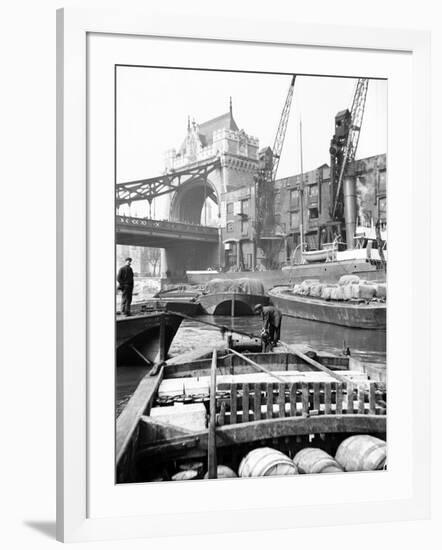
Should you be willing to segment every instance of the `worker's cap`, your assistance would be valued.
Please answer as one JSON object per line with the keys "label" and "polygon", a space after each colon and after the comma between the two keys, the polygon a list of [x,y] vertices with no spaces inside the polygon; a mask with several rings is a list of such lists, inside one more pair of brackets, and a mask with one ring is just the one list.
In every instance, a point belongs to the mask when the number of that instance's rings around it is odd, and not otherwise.
{"label": "worker's cap", "polygon": [[263,308],[262,304],[257,304],[254,308],[254,312],[257,313],[261,312]]}
{"label": "worker's cap", "polygon": [[128,261],[132,262],[133,261],[132,258],[128,257],[124,260],[127,262]]}

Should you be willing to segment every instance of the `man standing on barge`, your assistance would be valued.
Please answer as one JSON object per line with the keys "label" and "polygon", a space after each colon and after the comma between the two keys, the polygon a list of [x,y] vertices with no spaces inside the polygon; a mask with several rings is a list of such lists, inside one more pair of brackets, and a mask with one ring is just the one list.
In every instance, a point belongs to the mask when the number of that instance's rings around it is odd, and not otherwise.
{"label": "man standing on barge", "polygon": [[132,268],[131,269],[132,258],[129,257],[125,259],[125,265],[121,267],[119,271],[117,276],[118,288],[122,293],[121,307],[121,311],[126,317],[131,315],[130,311],[132,299],[133,290],[134,286],[134,276]]}
{"label": "man standing on barge", "polygon": [[262,314],[263,324],[261,333],[262,345],[263,351],[272,351],[277,344],[280,338],[280,334],[282,317],[280,310],[273,306],[264,306],[261,304],[257,304],[254,309],[255,313]]}

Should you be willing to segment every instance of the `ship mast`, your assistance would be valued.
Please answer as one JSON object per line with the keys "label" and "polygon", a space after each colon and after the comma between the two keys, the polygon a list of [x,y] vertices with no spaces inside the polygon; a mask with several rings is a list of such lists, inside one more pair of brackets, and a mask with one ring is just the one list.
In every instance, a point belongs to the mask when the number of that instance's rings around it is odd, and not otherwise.
{"label": "ship mast", "polygon": [[300,186],[300,236],[301,258],[301,263],[303,263],[303,256],[302,256],[304,249],[304,202],[303,198],[304,192],[304,182],[303,159],[302,134],[302,121],[300,118],[300,125],[299,129],[300,133],[300,165],[301,169]]}

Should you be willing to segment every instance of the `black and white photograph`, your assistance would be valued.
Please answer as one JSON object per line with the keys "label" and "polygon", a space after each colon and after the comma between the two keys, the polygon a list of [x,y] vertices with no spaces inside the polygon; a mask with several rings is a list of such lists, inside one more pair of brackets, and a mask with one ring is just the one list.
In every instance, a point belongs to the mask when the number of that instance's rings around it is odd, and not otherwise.
{"label": "black and white photograph", "polygon": [[115,65],[115,390],[116,484],[314,474],[336,474],[387,469],[387,180],[387,80],[342,74],[338,77],[292,73],[265,73],[186,68]]}

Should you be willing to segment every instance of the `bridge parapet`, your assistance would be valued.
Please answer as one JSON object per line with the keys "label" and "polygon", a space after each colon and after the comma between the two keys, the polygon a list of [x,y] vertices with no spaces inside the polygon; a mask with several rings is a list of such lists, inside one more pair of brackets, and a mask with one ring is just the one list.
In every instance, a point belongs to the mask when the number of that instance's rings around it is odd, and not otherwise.
{"label": "bridge parapet", "polygon": [[117,215],[116,221],[117,225],[148,230],[152,232],[176,233],[180,234],[199,235],[217,239],[218,235],[218,229],[215,227],[188,223],[175,221],[160,220],[141,218],[132,217]]}

